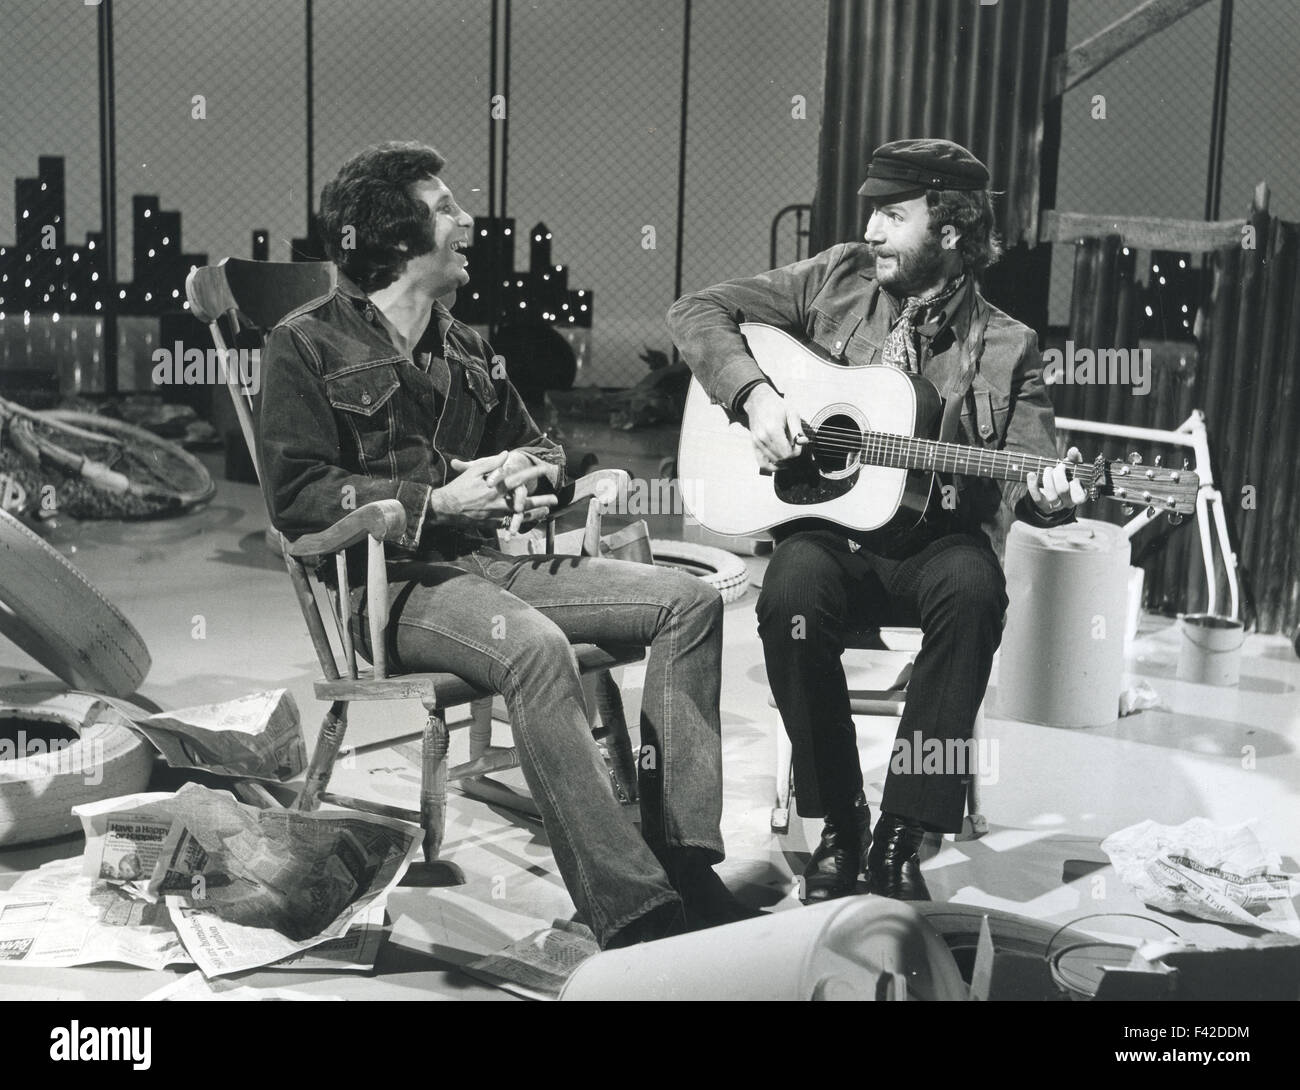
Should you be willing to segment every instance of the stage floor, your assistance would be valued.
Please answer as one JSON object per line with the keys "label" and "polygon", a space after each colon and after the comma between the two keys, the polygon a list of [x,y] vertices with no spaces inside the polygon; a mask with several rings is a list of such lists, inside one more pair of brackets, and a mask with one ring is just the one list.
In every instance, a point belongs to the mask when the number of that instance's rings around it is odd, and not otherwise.
{"label": "stage floor", "polygon": [[[1165,706],[1089,730],[1052,729],[998,718],[995,672],[983,737],[997,742],[997,781],[984,784],[981,808],[992,830],[979,841],[946,841],[924,870],[935,900],[1001,909],[1060,924],[1096,912],[1136,912],[1157,919],[1124,888],[1098,845],[1105,835],[1148,818],[1172,825],[1200,815],[1222,825],[1256,818],[1262,838],[1282,854],[1286,871],[1300,871],[1300,822],[1296,821],[1300,763],[1300,662],[1285,637],[1247,637],[1238,689],[1217,689],[1176,680],[1179,634],[1174,621],[1147,617],[1126,663],[1126,685],[1146,678]],[[62,524],[49,538],[136,624],[151,649],[154,666],[141,692],[166,709],[232,698],[257,690],[286,687],[298,702],[310,746],[323,710],[311,691],[318,667],[282,565],[262,544],[266,515],[256,488],[222,481],[215,500],[203,511],[171,521]],[[508,998],[457,970],[457,965],[573,914],[540,826],[452,793],[444,853],[464,870],[467,884],[449,889],[401,889],[389,901],[392,932],[373,975],[259,972],[245,983],[358,999]],[[725,877],[748,902],[782,911],[799,911],[792,875],[801,869],[821,822],[795,818],[786,836],[770,832],[777,716],[769,707],[751,590],[727,608],[723,687]],[[348,742],[359,748],[353,767],[336,773],[335,790],[414,806],[419,773],[406,755],[421,726],[421,708],[412,704],[354,705]],[[176,973],[108,967],[58,970],[0,968],[0,998],[136,999],[175,979]],[[869,802],[876,808],[897,720],[861,719],[860,746]],[[81,854],[82,840],[78,837],[0,851],[0,889],[44,861]],[[44,675],[38,666],[7,642],[0,644],[0,686]],[[1239,944],[1250,934],[1184,919],[1166,919],[1184,936]],[[635,725],[644,667],[625,670],[623,685],[629,721]],[[464,731],[453,734],[452,760],[462,760],[467,742]],[[1243,768],[1244,746],[1254,747],[1255,767]],[[197,617],[204,618],[205,639],[194,639]],[[766,560],[745,558],[756,574]]]}

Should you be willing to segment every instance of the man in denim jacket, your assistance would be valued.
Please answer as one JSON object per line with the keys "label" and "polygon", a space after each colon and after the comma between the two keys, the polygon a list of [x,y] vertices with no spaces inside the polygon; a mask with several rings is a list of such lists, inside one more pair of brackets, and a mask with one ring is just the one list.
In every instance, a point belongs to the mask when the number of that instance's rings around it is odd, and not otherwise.
{"label": "man in denim jacket", "polygon": [[[924,753],[968,753],[973,724],[985,691],[1007,601],[1003,575],[992,544],[1013,516],[1041,526],[1067,521],[1085,494],[1061,462],[1040,481],[957,480],[956,507],[933,502],[920,528],[888,542],[861,540],[828,523],[806,520],[782,527],[757,607],[768,677],[792,744],[799,811],[825,818],[824,833],[804,875],[804,900],[819,900],[853,893],[864,871],[874,892],[902,899],[929,899],[916,856],[924,831],[960,830],[970,769],[934,767]],[[978,448],[1019,450],[1054,459],[1055,433],[1034,332],[985,302],[975,278],[998,254],[986,168],[967,150],[946,140],[901,140],[877,148],[861,191],[874,205],[862,244],[842,244],[796,264],[683,296],[668,313],[674,340],[711,399],[751,430],[759,464],[771,470],[805,444],[804,424],[764,376],[737,328],[744,321],[772,324],[816,344],[833,362],[852,367],[886,362],[930,379],[945,400],[940,439]],[[847,634],[855,628],[890,624],[920,625],[924,632],[896,742],[912,759],[891,763],[873,843],[841,658]]]}
{"label": "man in denim jacket", "polygon": [[[287,315],[267,340],[258,436],[273,524],[290,537],[322,530],[362,503],[395,498],[407,511],[406,533],[388,546],[391,613],[387,653],[398,671],[449,671],[505,695],[524,771],[568,891],[604,948],[754,915],[732,897],[711,868],[722,859],[719,692],[722,610],[718,593],[691,575],[606,559],[507,556],[488,546],[491,529],[543,516],[553,504],[565,468],[562,450],[541,433],[483,339],[453,318],[440,300],[469,281],[464,253],[473,223],[439,177],[444,161],[435,150],[415,144],[389,143],[367,149],[349,160],[322,192],[322,231],[340,274],[337,289]],[[616,803],[587,721],[571,641],[638,643],[649,647],[641,726],[641,834]]]}

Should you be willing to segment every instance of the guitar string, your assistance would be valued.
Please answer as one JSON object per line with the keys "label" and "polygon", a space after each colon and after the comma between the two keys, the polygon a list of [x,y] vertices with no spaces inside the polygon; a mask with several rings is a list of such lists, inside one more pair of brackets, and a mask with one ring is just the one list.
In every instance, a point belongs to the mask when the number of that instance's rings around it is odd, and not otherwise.
{"label": "guitar string", "polygon": [[[942,459],[952,462],[955,470],[957,459],[964,460],[969,472],[972,456],[978,463],[988,459],[988,467],[991,471],[1001,462],[1018,473],[1018,464],[1041,471],[1056,465],[1055,461],[1038,456],[994,451],[887,433],[868,433],[864,438],[855,433],[853,439],[824,438],[827,428],[819,429],[813,437],[814,447],[825,450],[872,454],[909,456],[923,459],[931,451],[936,462]],[[1074,475],[1081,480],[1092,481],[1095,468],[1089,463],[1073,463]]]}
{"label": "guitar string", "polygon": [[[884,457],[895,456],[913,460],[925,458],[927,453],[933,451],[933,462],[945,457],[952,463],[950,470],[933,465],[901,466],[895,468],[916,468],[939,472],[945,471],[960,472],[956,459],[965,460],[965,472],[972,473],[970,461],[973,454],[978,464],[974,475],[987,468],[989,476],[995,474],[1000,461],[1006,468],[1003,472],[1014,472],[1018,476],[1005,478],[1018,481],[1021,465],[1041,472],[1056,465],[1056,461],[1038,456],[985,450],[910,436],[878,432],[863,433],[850,429],[825,426],[814,431],[813,444],[819,448]],[[1174,497],[1191,491],[1191,483],[1155,480],[1135,479],[1133,483],[1161,493],[1171,493]],[[1096,470],[1094,464],[1081,462],[1071,464],[1074,478],[1090,486],[1094,481]],[[830,432],[844,435],[845,439],[825,438]],[[1142,503],[1142,497],[1117,497]],[[987,457],[987,467],[982,464]]]}

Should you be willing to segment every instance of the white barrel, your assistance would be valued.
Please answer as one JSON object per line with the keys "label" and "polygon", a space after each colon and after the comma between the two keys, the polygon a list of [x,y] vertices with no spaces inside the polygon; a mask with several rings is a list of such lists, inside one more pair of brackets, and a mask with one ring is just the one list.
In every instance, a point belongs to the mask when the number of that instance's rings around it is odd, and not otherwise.
{"label": "white barrel", "polygon": [[1130,547],[1122,528],[1106,522],[1082,519],[1075,523],[1045,530],[1016,522],[1008,535],[1004,565],[1009,605],[1000,653],[997,692],[999,713],[1006,718],[1059,727],[1101,726],[1117,719],[1122,680],[1128,599]]}
{"label": "white barrel", "polygon": [[955,960],[939,933],[908,903],[872,896],[846,898],[599,954],[582,963],[565,984],[562,1000],[855,1000],[894,999],[961,1000],[969,995]]}

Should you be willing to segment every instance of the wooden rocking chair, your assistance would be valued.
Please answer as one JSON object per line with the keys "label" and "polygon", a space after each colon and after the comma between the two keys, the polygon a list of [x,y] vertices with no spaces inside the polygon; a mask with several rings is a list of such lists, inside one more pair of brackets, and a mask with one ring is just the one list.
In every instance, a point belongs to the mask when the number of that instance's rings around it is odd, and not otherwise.
{"label": "wooden rocking chair", "polygon": [[[516,748],[490,745],[493,694],[451,673],[410,673],[389,677],[385,651],[388,605],[384,542],[402,536],[406,513],[395,499],[364,504],[321,532],[290,540],[274,531],[324,675],[314,684],[317,699],[330,702],[294,808],[312,811],[322,802],[418,822],[423,829],[425,862],[437,860],[444,836],[447,782],[459,780],[465,794],[537,814],[531,798],[491,779],[487,774],[520,765]],[[191,313],[208,324],[218,351],[261,348],[266,333],[288,312],[332,290],[337,275],[332,263],[270,263],[229,258],[217,265],[192,269],[185,284]],[[348,707],[353,700],[418,699],[425,709],[418,812],[331,793],[326,789],[346,732]],[[653,562],[644,522],[601,538],[601,511],[612,498],[626,495],[628,473],[601,469],[559,490],[563,510],[587,501],[586,525],[558,536],[549,520],[545,526],[545,550]],[[598,707],[600,724],[594,733],[608,738],[613,789],[626,801],[636,801],[635,762],[612,669],[644,658],[642,647],[575,644],[574,648],[591,708]],[[349,585],[344,550],[367,541],[367,583],[373,668],[359,668],[348,623]],[[255,438],[256,394],[240,382],[240,368],[227,367],[226,378],[243,436],[261,481]],[[470,761],[449,769],[447,711],[470,704]],[[335,585],[326,585],[340,650],[331,644],[308,572],[333,557],[337,576]],[[260,802],[274,802],[267,793],[258,791]]]}

